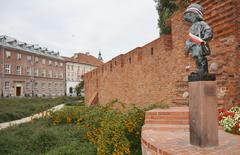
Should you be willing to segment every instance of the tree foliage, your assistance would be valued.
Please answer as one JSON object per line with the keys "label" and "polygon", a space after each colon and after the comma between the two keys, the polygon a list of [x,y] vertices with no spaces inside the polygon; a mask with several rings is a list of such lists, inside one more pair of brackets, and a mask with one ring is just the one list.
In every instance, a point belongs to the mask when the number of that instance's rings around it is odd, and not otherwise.
{"label": "tree foliage", "polygon": [[77,94],[77,96],[80,96],[81,97],[83,92],[84,86],[84,81],[81,81],[75,88],[75,90]]}
{"label": "tree foliage", "polygon": [[169,23],[168,25],[168,21],[172,14],[179,9],[180,6],[185,6],[189,4],[189,0],[154,0],[154,1],[156,4],[156,9],[158,12],[159,17],[158,22],[158,26],[160,29],[160,34],[167,34],[171,33],[171,27]]}

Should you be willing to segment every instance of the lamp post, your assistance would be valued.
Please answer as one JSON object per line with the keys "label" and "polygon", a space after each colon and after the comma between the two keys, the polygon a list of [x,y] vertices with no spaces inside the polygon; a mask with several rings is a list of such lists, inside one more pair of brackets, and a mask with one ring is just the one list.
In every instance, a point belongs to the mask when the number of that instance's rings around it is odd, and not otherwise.
{"label": "lamp post", "polygon": [[31,76],[31,80],[32,92],[32,97],[34,97],[34,80],[33,76]]}

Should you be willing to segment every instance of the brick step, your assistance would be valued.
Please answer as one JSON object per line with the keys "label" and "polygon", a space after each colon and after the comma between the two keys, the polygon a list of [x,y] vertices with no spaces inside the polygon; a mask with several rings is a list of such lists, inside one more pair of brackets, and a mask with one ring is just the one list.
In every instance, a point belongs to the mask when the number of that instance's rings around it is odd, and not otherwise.
{"label": "brick step", "polygon": [[156,115],[150,116],[152,115],[145,116],[145,119],[148,120],[160,120],[164,119],[171,120],[184,120],[189,119],[189,114],[184,114],[186,115]]}
{"label": "brick step", "polygon": [[172,107],[168,109],[154,109],[146,112],[146,116],[150,116],[148,115],[152,116],[165,115],[189,115],[189,108],[187,106],[183,106],[181,107]]}
{"label": "brick step", "polygon": [[189,124],[189,120],[188,119],[186,120],[169,120],[165,119],[167,120],[145,120],[145,124],[165,124],[180,125],[185,125]]}
{"label": "brick step", "polygon": [[189,131],[189,125],[177,125],[161,124],[150,124],[152,125],[148,124],[145,124],[142,129],[142,131],[147,130],[162,131]]}
{"label": "brick step", "polygon": [[173,116],[171,115],[184,116],[182,115],[188,116],[189,114],[189,112],[169,112],[167,111],[163,112],[165,111],[160,111],[156,113],[154,112],[149,112],[151,111],[147,112],[146,111],[146,116],[158,116],[165,115],[169,115]]}

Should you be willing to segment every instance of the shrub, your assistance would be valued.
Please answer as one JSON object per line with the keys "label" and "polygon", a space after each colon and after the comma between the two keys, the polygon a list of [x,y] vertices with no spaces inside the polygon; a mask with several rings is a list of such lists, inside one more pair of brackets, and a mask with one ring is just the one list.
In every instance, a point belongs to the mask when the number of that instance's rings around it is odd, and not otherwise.
{"label": "shrub", "polygon": [[[125,154],[141,154],[141,129],[144,123],[145,111],[156,107],[161,108],[168,108],[167,104],[156,104],[149,106],[145,108],[141,108],[133,106],[126,108],[123,103],[116,100],[114,101],[104,106],[99,106],[99,105],[92,107],[81,106],[77,106],[73,108],[69,107],[64,109],[61,111],[52,114],[49,118],[53,124],[57,125],[68,124],[74,124],[80,127],[85,128],[85,132],[84,137],[90,142],[96,146],[97,150],[97,154],[101,155],[108,154],[114,154],[118,155]],[[121,104],[121,110],[116,109],[119,105],[115,106],[115,104]]]}

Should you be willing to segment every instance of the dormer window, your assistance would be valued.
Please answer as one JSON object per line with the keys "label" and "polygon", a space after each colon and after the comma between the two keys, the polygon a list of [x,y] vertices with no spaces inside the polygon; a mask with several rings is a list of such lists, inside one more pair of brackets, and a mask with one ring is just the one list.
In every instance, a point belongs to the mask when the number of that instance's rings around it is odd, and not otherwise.
{"label": "dormer window", "polygon": [[37,57],[35,57],[35,62],[38,63],[39,62],[39,58]]}
{"label": "dormer window", "polygon": [[17,60],[21,60],[21,58],[22,58],[20,53],[17,53]]}
{"label": "dormer window", "polygon": [[42,64],[45,64],[46,62],[46,60],[44,59],[42,59]]}
{"label": "dormer window", "polygon": [[31,61],[32,59],[32,57],[28,55],[27,58],[28,61]]}
{"label": "dormer window", "polygon": [[6,58],[10,59],[11,57],[11,52],[10,51],[6,51],[5,54],[6,54]]}

